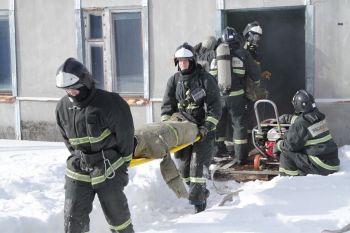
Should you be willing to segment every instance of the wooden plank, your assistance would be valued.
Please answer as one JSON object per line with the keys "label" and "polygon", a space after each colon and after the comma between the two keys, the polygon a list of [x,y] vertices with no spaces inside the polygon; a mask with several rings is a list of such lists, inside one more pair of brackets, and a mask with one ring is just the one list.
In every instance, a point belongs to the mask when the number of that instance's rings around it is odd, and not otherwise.
{"label": "wooden plank", "polygon": [[217,180],[223,181],[234,180],[238,182],[244,182],[258,180],[268,181],[279,174],[278,171],[272,170],[265,170],[261,171],[251,170],[236,170],[232,168],[230,169],[231,168],[225,170],[221,169],[217,170],[214,176],[214,179]]}

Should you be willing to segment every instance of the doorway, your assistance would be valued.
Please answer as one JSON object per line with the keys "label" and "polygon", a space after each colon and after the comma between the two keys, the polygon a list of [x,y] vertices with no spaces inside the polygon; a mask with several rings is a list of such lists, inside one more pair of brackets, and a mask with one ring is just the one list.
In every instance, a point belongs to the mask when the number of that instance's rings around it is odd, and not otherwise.
{"label": "doorway", "polygon": [[[291,100],[296,91],[300,89],[305,89],[305,36],[305,7],[298,7],[296,8],[283,8],[263,10],[258,9],[250,10],[227,11],[225,14],[226,23],[225,25],[233,27],[238,31],[242,32],[248,23],[254,21],[258,21],[263,30],[263,35],[259,45],[261,57],[261,71],[269,71],[273,74],[269,80],[263,79],[261,81],[262,85],[266,88],[269,93],[269,99],[275,102],[277,106],[279,114],[290,113],[294,112]],[[274,113],[272,107],[261,104],[259,106],[260,120],[270,118],[274,118]],[[253,115],[253,122],[256,124],[254,113]]]}

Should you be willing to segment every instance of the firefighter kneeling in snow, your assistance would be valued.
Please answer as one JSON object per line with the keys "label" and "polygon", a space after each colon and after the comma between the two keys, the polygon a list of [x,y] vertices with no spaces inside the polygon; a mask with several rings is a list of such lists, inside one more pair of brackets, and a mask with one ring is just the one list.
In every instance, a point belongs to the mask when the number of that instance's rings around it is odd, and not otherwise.
{"label": "firefighter kneeling in snow", "polygon": [[169,120],[171,115],[176,112],[180,112],[186,119],[196,124],[198,127],[201,140],[175,154],[175,156],[178,160],[180,173],[182,177],[189,186],[189,198],[190,204],[194,205],[196,214],[206,209],[206,202],[209,192],[206,188],[206,179],[203,175],[203,167],[208,166],[212,158],[214,147],[214,131],[219,119],[221,115],[221,108],[219,90],[215,78],[207,72],[199,65],[197,64],[193,47],[185,43],[176,50],[174,58],[174,62],[179,71],[169,78],[163,99],[161,110],[161,117],[162,121]]}
{"label": "firefighter kneeling in snow", "polygon": [[336,144],[333,140],[326,122],[325,115],[317,109],[313,96],[304,90],[298,90],[293,98],[292,102],[296,115],[285,114],[279,117],[279,122],[291,124],[284,140],[279,140],[274,148],[274,153],[281,152],[280,157],[280,166],[279,171],[281,175],[288,175],[293,176],[311,174],[327,175],[336,172],[339,168],[338,149]]}
{"label": "firefighter kneeling in snow", "polygon": [[134,233],[126,197],[123,191],[128,182],[127,169],[132,156],[134,139],[134,130],[133,121],[128,104],[117,94],[95,88],[91,75],[83,64],[73,58],[68,58],[58,70],[56,78],[56,86],[65,90],[67,94],[58,103],[56,109],[56,120],[65,143],[71,154],[67,160],[65,183],[64,227],[66,233],[78,233],[89,232],[89,215],[92,211],[94,198],[97,194],[106,219],[112,232],[129,233]]}

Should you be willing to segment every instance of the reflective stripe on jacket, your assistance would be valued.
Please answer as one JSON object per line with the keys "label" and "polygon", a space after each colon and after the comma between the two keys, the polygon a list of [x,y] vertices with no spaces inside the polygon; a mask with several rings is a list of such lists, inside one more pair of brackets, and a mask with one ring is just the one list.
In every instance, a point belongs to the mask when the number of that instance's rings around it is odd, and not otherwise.
{"label": "reflective stripe on jacket", "polygon": [[[66,177],[83,182],[90,182],[95,186],[105,181],[107,177],[113,175],[114,171],[124,164],[130,162],[133,149],[134,137],[134,129],[133,122],[129,106],[117,93],[113,93],[93,88],[87,100],[81,103],[75,103],[71,101],[68,96],[63,97],[56,106],[56,120],[66,145],[72,154],[67,161]],[[82,155],[93,156],[94,163],[88,171],[82,167]]]}

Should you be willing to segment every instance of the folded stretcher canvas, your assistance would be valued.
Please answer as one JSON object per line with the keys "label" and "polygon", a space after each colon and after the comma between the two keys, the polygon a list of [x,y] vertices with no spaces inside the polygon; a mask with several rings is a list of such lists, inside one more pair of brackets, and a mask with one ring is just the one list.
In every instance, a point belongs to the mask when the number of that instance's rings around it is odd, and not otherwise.
{"label": "folded stretcher canvas", "polygon": [[135,137],[137,141],[137,145],[136,145],[133,158],[162,158],[169,153],[172,148],[185,144],[191,143],[195,141],[198,134],[198,130],[197,125],[188,121],[184,121],[180,122],[176,121],[168,121],[164,122],[154,123],[147,124],[135,130]]}

